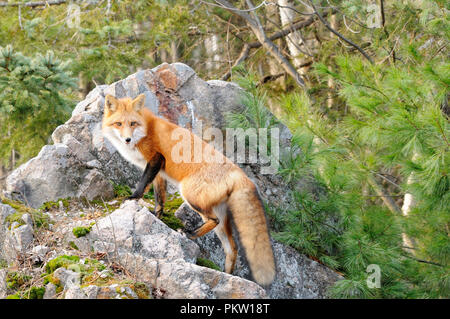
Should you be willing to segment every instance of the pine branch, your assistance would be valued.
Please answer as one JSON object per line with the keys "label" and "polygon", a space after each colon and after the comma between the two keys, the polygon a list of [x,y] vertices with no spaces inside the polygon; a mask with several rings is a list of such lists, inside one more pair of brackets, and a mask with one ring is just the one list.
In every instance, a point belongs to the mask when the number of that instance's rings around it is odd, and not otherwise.
{"label": "pine branch", "polygon": [[380,196],[384,203],[391,211],[391,212],[401,214],[401,210],[390,195],[385,191],[381,185],[377,182],[373,176],[369,175],[368,179],[368,183],[370,184],[377,194],[379,196]]}

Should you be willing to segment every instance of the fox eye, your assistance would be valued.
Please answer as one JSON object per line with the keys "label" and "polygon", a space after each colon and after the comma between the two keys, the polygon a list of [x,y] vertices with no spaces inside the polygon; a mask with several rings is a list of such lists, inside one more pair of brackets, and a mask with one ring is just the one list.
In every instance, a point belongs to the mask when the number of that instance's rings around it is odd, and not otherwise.
{"label": "fox eye", "polygon": [[115,125],[120,127],[122,124],[121,122],[118,122],[114,123]]}
{"label": "fox eye", "polygon": [[133,122],[130,123],[131,126],[135,126],[139,123],[133,121]]}

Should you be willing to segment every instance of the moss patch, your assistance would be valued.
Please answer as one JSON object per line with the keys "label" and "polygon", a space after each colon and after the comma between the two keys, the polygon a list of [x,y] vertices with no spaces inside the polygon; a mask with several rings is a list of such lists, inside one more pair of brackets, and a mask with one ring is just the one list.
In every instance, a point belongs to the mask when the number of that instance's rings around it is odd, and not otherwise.
{"label": "moss patch", "polygon": [[207,259],[201,258],[197,258],[196,264],[200,266],[205,267],[219,271],[222,271],[218,265],[217,265],[212,261]]}
{"label": "moss patch", "polygon": [[67,210],[69,208],[70,204],[70,198],[61,198],[55,201],[50,201],[43,203],[39,209],[43,211],[49,211],[53,209],[59,209],[60,205],[60,201],[61,202],[63,207]]}
{"label": "moss patch", "polygon": [[[181,220],[177,218],[174,214],[177,210],[183,203],[183,200],[177,192],[173,195],[169,195],[165,202],[163,214],[160,217],[161,221],[165,223],[169,227],[175,230],[184,228],[184,226]],[[153,197],[153,194],[150,192],[144,195],[144,200],[152,205],[155,205]]]}
{"label": "moss patch", "polygon": [[45,287],[37,287],[33,286],[24,291],[19,291],[14,294],[9,295],[5,298],[7,299],[43,299],[43,297],[45,293]]}
{"label": "moss patch", "polygon": [[70,241],[69,244],[70,247],[75,250],[79,250],[79,247],[72,241]]}
{"label": "moss patch", "polygon": [[131,285],[130,288],[135,292],[139,299],[150,299],[150,291],[147,286],[143,283],[136,282]]}
{"label": "moss patch", "polygon": [[21,294],[21,299],[43,299],[43,297],[45,293],[45,287],[35,287],[33,286]]}
{"label": "moss patch", "polygon": [[47,282],[51,282],[57,285],[58,283],[52,275],[55,270],[59,268],[63,267],[67,269],[75,269],[81,272],[82,277],[86,277],[90,275],[96,271],[101,271],[107,268],[96,259],[92,259],[86,258],[82,264],[79,256],[73,256],[63,255],[57,257],[46,264],[45,269],[46,273],[45,277]]}
{"label": "moss patch", "polygon": [[64,255],[54,258],[56,259],[51,260],[46,264],[45,269],[47,274],[51,274],[52,273],[57,269],[62,267],[67,268],[71,265],[79,263],[80,259],[78,256],[73,256]]}
{"label": "moss patch", "polygon": [[79,238],[85,236],[91,231],[92,227],[92,226],[87,227],[81,226],[79,227],[77,227],[73,228],[72,232],[76,238]]}
{"label": "moss patch", "polygon": [[31,280],[31,277],[22,273],[18,272],[8,272],[6,278],[7,288],[13,290],[17,290],[19,289],[26,284]]}
{"label": "moss patch", "polygon": [[125,185],[117,184],[113,184],[114,193],[115,197],[127,197],[132,195],[132,192],[129,186]]}
{"label": "moss patch", "polygon": [[2,196],[1,201],[5,204],[10,206],[16,210],[16,212],[10,215],[5,218],[5,223],[11,224],[16,222],[20,225],[24,225],[26,223],[22,219],[23,214],[29,214],[34,222],[35,227],[40,228],[40,227],[47,228],[50,222],[50,218],[41,211],[29,207],[18,201],[11,200],[3,197]]}

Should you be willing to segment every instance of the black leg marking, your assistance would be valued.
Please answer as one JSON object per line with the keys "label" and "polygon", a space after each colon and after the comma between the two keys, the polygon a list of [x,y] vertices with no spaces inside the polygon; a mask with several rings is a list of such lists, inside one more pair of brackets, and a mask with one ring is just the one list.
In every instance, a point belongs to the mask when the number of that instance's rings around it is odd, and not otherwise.
{"label": "black leg marking", "polygon": [[160,154],[156,154],[152,159],[151,161],[147,163],[146,167],[139,183],[135,191],[128,199],[134,199],[141,198],[143,195],[148,184],[152,182],[161,168],[163,164],[164,159],[162,155]]}

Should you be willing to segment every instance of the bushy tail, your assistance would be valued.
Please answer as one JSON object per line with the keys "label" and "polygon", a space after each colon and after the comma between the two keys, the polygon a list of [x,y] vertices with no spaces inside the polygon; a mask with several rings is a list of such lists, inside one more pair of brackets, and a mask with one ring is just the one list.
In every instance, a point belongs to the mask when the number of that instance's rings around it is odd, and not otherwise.
{"label": "bushy tail", "polygon": [[233,219],[239,235],[241,244],[244,248],[248,263],[254,279],[259,285],[267,286],[273,282],[275,275],[275,263],[267,225],[263,205],[255,187],[252,184],[239,187],[232,192],[228,200],[228,206],[232,214]]}

